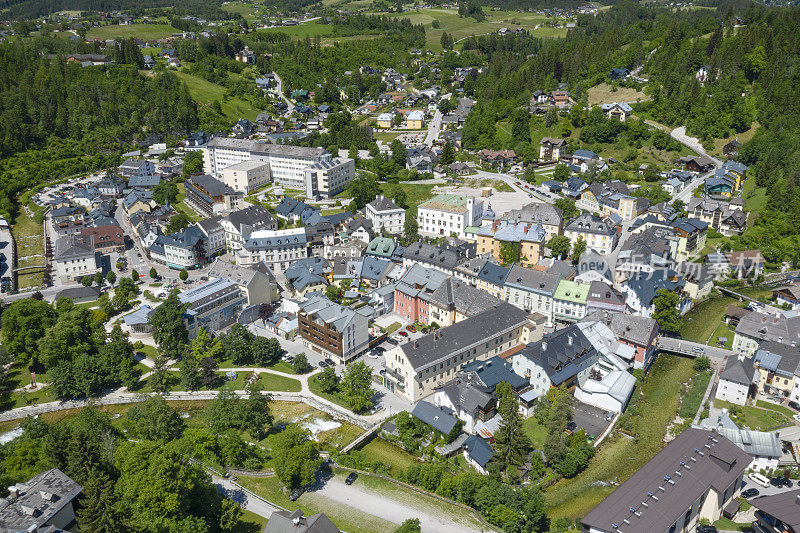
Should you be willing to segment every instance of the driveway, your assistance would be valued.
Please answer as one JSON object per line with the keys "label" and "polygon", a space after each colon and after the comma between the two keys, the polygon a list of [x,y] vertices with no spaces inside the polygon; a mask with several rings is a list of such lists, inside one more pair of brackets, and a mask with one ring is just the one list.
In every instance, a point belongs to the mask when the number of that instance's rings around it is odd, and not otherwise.
{"label": "driveway", "polygon": [[437,109],[434,114],[433,119],[429,122],[428,129],[424,143],[426,145],[430,148],[438,137],[441,129],[442,120],[443,116],[441,112]]}
{"label": "driveway", "polygon": [[699,140],[686,134],[686,126],[682,126],[672,130],[670,134],[674,139],[695,151],[699,154],[709,157],[717,166],[721,166],[722,162],[715,158],[708,156]]}
{"label": "driveway", "polygon": [[402,501],[397,501],[381,494],[368,490],[357,480],[353,485],[347,485],[342,481],[341,476],[333,476],[324,483],[316,492],[332,500],[358,509],[364,512],[394,523],[399,524],[409,518],[419,518],[423,532],[452,533],[474,532],[478,533],[483,530],[467,523],[456,524],[449,520],[439,516],[433,511],[439,503],[432,499],[430,508],[418,508],[410,502]]}
{"label": "driveway", "polygon": [[237,503],[243,508],[263,517],[269,518],[273,512],[279,511],[281,509],[261,499],[253,497],[232,482],[231,480],[222,478],[212,474],[212,482],[220,494],[229,499]]}
{"label": "driveway", "polygon": [[576,401],[573,406],[573,421],[579,428],[583,428],[587,435],[594,435],[599,437],[603,432],[610,422],[605,420],[606,412],[605,410],[580,402]]}

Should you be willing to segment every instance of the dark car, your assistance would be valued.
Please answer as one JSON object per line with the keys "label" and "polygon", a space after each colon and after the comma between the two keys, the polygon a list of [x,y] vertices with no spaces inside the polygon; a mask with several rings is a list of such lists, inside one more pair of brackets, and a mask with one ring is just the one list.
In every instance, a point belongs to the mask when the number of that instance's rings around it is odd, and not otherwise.
{"label": "dark car", "polygon": [[750,488],[742,492],[742,497],[747,498],[752,498],[757,496],[760,494],[759,490],[754,488]]}
{"label": "dark car", "polygon": [[793,401],[789,401],[787,405],[791,408],[795,410],[800,411],[800,403]]}
{"label": "dark car", "polygon": [[570,433],[574,432],[577,428],[577,424],[574,422],[570,422],[567,427],[566,430],[566,431]]}
{"label": "dark car", "polygon": [[318,365],[321,368],[327,368],[329,365],[324,361],[320,361]]}
{"label": "dark car", "polygon": [[378,346],[379,347],[376,347],[372,350],[376,353],[381,354],[385,353],[385,348]]}
{"label": "dark car", "polygon": [[289,497],[290,501],[295,501],[305,492],[304,488],[300,487],[292,491]]}
{"label": "dark car", "polygon": [[773,477],[775,478],[770,478],[770,484],[773,486],[780,488],[782,485],[782,478],[778,477]]}
{"label": "dark car", "polygon": [[789,479],[785,477],[780,476],[776,478],[775,479],[775,480],[777,484],[776,486],[781,487],[787,487],[791,488],[794,484]]}
{"label": "dark car", "polygon": [[707,525],[698,525],[696,529],[696,533],[717,533],[717,528],[713,526]]}
{"label": "dark car", "polygon": [[330,366],[333,367],[335,366],[335,362],[331,359],[330,358],[326,358],[324,361]]}
{"label": "dark car", "polygon": [[352,485],[358,477],[357,473],[353,472],[346,477],[345,483],[347,485]]}

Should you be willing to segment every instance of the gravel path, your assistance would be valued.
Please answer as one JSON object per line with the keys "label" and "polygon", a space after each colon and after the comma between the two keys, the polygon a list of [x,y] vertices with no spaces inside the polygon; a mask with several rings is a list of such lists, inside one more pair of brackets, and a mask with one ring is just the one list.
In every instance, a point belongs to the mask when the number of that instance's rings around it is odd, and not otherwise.
{"label": "gravel path", "polygon": [[482,531],[479,527],[463,523],[457,524],[430,512],[436,504],[432,502],[431,509],[422,509],[415,507],[409,502],[400,502],[377,493],[371,492],[360,486],[358,481],[352,485],[347,485],[335,477],[327,481],[323,487],[315,492],[328,498],[361,510],[388,521],[398,524],[409,518],[419,518],[423,533],[454,533],[473,532],[478,533]]}

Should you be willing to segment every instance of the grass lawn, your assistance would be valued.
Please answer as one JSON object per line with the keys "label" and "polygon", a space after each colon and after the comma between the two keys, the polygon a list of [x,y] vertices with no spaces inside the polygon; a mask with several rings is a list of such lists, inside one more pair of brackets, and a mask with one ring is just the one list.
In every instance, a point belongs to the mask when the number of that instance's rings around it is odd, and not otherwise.
{"label": "grass lawn", "polygon": [[408,467],[415,462],[417,462],[417,458],[404,450],[378,437],[376,437],[366,444],[361,449],[370,461],[380,461],[389,467],[392,477],[397,477],[401,472],[405,472]]}
{"label": "grass lawn", "polygon": [[699,409],[705,392],[712,376],[712,371],[704,371],[693,376],[691,382],[689,389],[682,399],[680,408],[678,414],[682,417],[688,419],[692,419],[696,414]]}
{"label": "grass lawn", "polygon": [[718,530],[737,531],[743,531],[750,530],[750,523],[736,523],[729,519],[724,517],[722,517],[717,521],[713,524]]}
{"label": "grass lawn", "polygon": [[109,25],[91,28],[86,35],[87,39],[96,39],[127,38],[132,37],[147,40],[158,39],[168,37],[173,33],[180,32],[169,24],[132,24],[130,25]]}
{"label": "grass lawn", "polygon": [[466,187],[477,188],[490,187],[494,189],[498,192],[514,192],[514,189],[504,181],[489,179],[477,179],[463,178],[463,185]]}
{"label": "grass lawn", "polygon": [[[19,213],[12,223],[12,232],[16,247],[16,254],[18,266],[44,265],[43,248],[43,226],[35,222],[32,218],[28,216],[24,208],[20,208]],[[18,275],[18,288],[41,287],[43,280],[43,272]]]}
{"label": "grass lawn", "polygon": [[268,519],[245,509],[242,509],[242,514],[240,520],[240,524],[238,528],[234,530],[238,533],[260,533],[265,527]]}
{"label": "grass lawn", "polygon": [[730,304],[735,304],[736,300],[726,296],[714,295],[694,306],[684,317],[684,323],[680,333],[682,337],[686,339],[704,343],[708,342],[709,338],[716,345],[715,339],[711,338],[723,319],[725,311]]}
{"label": "grass lawn", "polygon": [[617,430],[602,444],[586,470],[574,478],[561,480],[547,489],[545,493],[549,516],[553,518],[562,517],[578,518],[583,516],[613,491],[613,487],[595,486],[596,481],[615,481],[622,483],[663,448],[666,429],[678,410],[682,391],[682,384],[693,377],[692,360],[670,355],[660,355],[643,383],[638,385],[628,409],[619,422],[636,439],[624,436]]}
{"label": "grass lawn", "polygon": [[147,344],[143,344],[141,348],[137,348],[136,351],[143,353],[147,357],[151,359],[155,359],[158,354],[158,350],[152,346]]}
{"label": "grass lawn", "polygon": [[402,327],[402,324],[398,322],[395,322],[386,328],[386,333],[390,335]]}
{"label": "grass lawn", "polygon": [[309,388],[312,393],[336,404],[348,410],[351,410],[340,393],[331,394],[322,392],[322,388],[317,379],[321,372],[311,376],[308,381]]}
{"label": "grass lawn", "polygon": [[769,402],[762,400],[757,400],[756,405],[758,407],[773,410],[781,413],[789,417],[793,417],[796,413],[787,407]]}
{"label": "grass lawn", "polygon": [[752,139],[760,125],[758,122],[753,122],[750,128],[746,131],[726,138],[714,139],[714,145],[713,154],[722,154],[723,147],[730,142],[735,139],[743,144]]}
{"label": "grass lawn", "polygon": [[766,188],[757,188],[755,179],[747,179],[742,188],[742,197],[745,201],[745,211],[750,214],[749,220],[753,221],[758,217],[765,206],[768,198]]}
{"label": "grass lawn", "polygon": [[[562,37],[566,35],[566,29],[541,26],[535,29],[539,25],[549,19],[543,15],[531,13],[521,13],[514,11],[508,11],[484,9],[486,20],[482,22],[477,22],[473,19],[468,17],[459,17],[456,9],[447,9],[433,8],[413,10],[402,13],[389,13],[385,16],[404,18],[408,19],[414,24],[424,24],[426,31],[426,46],[434,51],[442,51],[441,37],[444,32],[451,34],[456,41],[474,35],[482,35],[490,33],[494,33],[502,27],[507,27],[512,29],[523,28],[529,29],[534,37]],[[432,28],[432,20],[439,20],[440,28]]]}
{"label": "grass lawn", "polygon": [[645,100],[649,99],[643,92],[632,88],[617,87],[615,91],[613,86],[605,83],[600,84],[587,90],[589,106],[592,106],[606,103],[625,102],[635,102],[641,100]]}
{"label": "grass lawn", "polygon": [[186,214],[190,218],[192,222],[196,223],[203,219],[203,217],[185,203],[185,183],[177,183],[179,193],[178,196],[178,201],[174,205],[175,209]]}
{"label": "grass lawn", "polygon": [[539,423],[538,422],[535,417],[532,416],[524,420],[523,425],[523,430],[530,439],[535,449],[540,449],[548,436],[546,428]]}
{"label": "grass lawn", "polygon": [[229,118],[245,118],[254,120],[260,110],[253,107],[249,102],[237,97],[235,98],[223,99],[225,93],[227,89],[220,85],[208,81],[196,76],[190,74],[181,70],[178,70],[174,73],[186,84],[191,95],[198,103],[210,106],[213,101],[217,100],[220,102],[223,113]]}
{"label": "grass lawn", "polygon": [[725,342],[721,346],[727,349],[732,349],[732,345],[734,336],[734,332],[728,325],[723,322],[721,322],[714,331],[708,343],[709,345],[720,346],[719,343],[718,338],[725,338]]}
{"label": "grass lawn", "polygon": [[375,141],[383,141],[389,143],[403,133],[401,132],[376,132],[372,135]]}
{"label": "grass lawn", "polygon": [[259,30],[259,32],[276,33],[284,33],[300,39],[307,37],[328,37],[333,35],[334,30],[334,26],[330,24],[320,24],[319,21],[312,21],[310,22],[302,23],[295,26],[284,26]]}
{"label": "grass lawn", "polygon": [[[792,424],[792,419],[778,411],[751,406],[735,406],[728,402],[718,400],[714,402],[716,407],[721,408],[727,408],[731,412],[730,416],[739,426],[743,425],[753,430],[760,431],[767,431]],[[740,415],[733,414],[733,409],[742,411]]]}
{"label": "grass lawn", "polygon": [[301,392],[301,382],[295,379],[270,373],[262,373],[261,376],[260,383],[264,386],[264,390],[269,391],[296,392]]}

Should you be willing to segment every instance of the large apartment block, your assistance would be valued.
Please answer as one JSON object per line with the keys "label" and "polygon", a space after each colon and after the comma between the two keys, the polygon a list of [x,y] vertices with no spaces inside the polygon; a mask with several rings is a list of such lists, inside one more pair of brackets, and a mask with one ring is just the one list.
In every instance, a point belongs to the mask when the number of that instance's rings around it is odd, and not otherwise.
{"label": "large apartment block", "polygon": [[388,389],[413,403],[434,393],[434,389],[452,379],[463,366],[477,360],[482,361],[501,354],[518,345],[528,318],[528,312],[501,301],[497,306],[447,327],[392,349],[386,353],[384,381]]}
{"label": "large apartment block", "polygon": [[483,210],[483,203],[474,198],[461,195],[449,194],[440,194],[418,206],[417,221],[420,235],[433,236],[449,236],[453,234],[460,238],[465,238],[467,227],[479,226]]}
{"label": "large apartment block", "polygon": [[[268,165],[269,180],[284,187],[304,190],[309,197],[328,197],[345,189],[355,174],[355,165],[353,159],[335,157],[323,148],[315,148],[273,144],[263,141],[228,138],[213,138],[203,149],[205,169],[215,176],[223,177],[226,169],[237,166],[233,172],[243,171],[252,167],[240,164],[247,162],[256,162]],[[228,178],[237,179],[230,172]]]}
{"label": "large apartment block", "polygon": [[367,316],[337,304],[320,295],[315,295],[300,306],[298,312],[298,327],[303,346],[327,358],[331,358],[338,364],[347,363],[355,358],[369,347],[369,341],[368,320]]}
{"label": "large apartment block", "polygon": [[273,272],[283,272],[295,261],[308,257],[308,248],[305,228],[293,228],[282,230],[260,230],[252,232],[244,241],[241,248],[235,252],[236,264],[243,266],[248,266],[262,262],[271,268]]}

